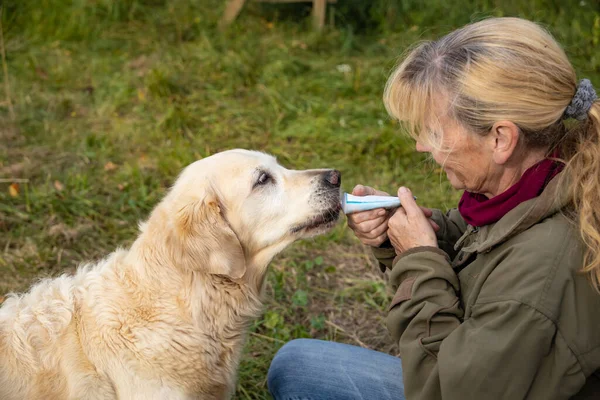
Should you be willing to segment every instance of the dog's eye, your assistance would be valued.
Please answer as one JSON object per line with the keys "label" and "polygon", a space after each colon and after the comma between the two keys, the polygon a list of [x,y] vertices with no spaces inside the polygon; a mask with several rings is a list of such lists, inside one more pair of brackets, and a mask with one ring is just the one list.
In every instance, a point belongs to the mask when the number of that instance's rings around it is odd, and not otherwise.
{"label": "dog's eye", "polygon": [[262,172],[264,173],[261,173],[257,181],[257,184],[262,185],[263,185],[270,181],[271,179],[270,175],[267,175],[269,174]]}
{"label": "dog's eye", "polygon": [[265,185],[273,180],[272,176],[265,172],[260,172],[259,176],[254,185],[254,187]]}

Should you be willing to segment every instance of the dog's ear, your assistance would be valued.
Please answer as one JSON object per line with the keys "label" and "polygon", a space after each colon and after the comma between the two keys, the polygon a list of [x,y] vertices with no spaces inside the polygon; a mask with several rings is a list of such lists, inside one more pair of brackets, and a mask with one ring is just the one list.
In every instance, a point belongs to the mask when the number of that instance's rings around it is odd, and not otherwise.
{"label": "dog's ear", "polygon": [[203,270],[211,274],[225,275],[234,279],[240,278],[245,274],[246,266],[243,248],[237,236],[230,226],[225,216],[225,211],[216,197],[208,195],[206,198],[188,203],[177,212],[175,229],[179,247],[180,254],[173,254],[185,267],[195,270]]}

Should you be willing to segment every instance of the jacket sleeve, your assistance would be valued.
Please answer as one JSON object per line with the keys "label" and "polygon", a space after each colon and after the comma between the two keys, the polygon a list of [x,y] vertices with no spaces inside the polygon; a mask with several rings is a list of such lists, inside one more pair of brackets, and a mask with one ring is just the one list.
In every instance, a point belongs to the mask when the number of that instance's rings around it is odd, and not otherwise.
{"label": "jacket sleeve", "polygon": [[459,238],[463,235],[467,228],[467,224],[462,217],[456,208],[450,210],[445,214],[439,210],[434,209],[431,219],[440,226],[440,230],[436,233],[439,248],[443,250],[453,259],[456,254],[454,247]]}
{"label": "jacket sleeve", "polygon": [[548,354],[556,329],[552,321],[533,308],[513,300],[499,301],[475,305],[469,319],[463,322],[463,310],[458,297],[459,283],[445,253],[437,248],[417,248],[402,254],[395,262],[390,279],[397,290],[391,305],[387,320],[388,329],[399,346],[406,398],[411,400],[460,399],[522,399],[526,397],[535,376],[539,361]]}
{"label": "jacket sleeve", "polygon": [[390,240],[388,239],[379,247],[371,247],[372,252],[378,262],[381,271],[384,272],[388,269],[392,270],[393,263],[396,256],[395,250],[391,244]]}

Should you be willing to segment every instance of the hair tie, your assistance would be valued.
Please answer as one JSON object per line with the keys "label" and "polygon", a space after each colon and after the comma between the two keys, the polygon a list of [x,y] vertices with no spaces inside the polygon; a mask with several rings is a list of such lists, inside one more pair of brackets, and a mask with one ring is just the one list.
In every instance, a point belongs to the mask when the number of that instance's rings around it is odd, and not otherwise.
{"label": "hair tie", "polygon": [[569,118],[573,118],[582,121],[586,119],[590,109],[597,98],[597,95],[589,79],[582,79],[579,83],[575,94],[569,105],[567,107],[564,113],[564,119]]}

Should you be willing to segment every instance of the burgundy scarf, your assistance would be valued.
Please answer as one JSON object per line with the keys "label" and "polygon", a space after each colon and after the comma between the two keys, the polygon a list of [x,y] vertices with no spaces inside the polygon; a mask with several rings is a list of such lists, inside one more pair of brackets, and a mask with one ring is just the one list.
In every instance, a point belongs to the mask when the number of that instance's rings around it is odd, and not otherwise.
{"label": "burgundy scarf", "polygon": [[550,180],[563,170],[564,164],[550,159],[544,159],[527,170],[523,175],[518,182],[502,193],[490,199],[481,194],[473,193],[465,191],[459,202],[458,210],[467,223],[473,226],[479,227],[495,223],[510,211],[521,203],[534,198],[540,195]]}

